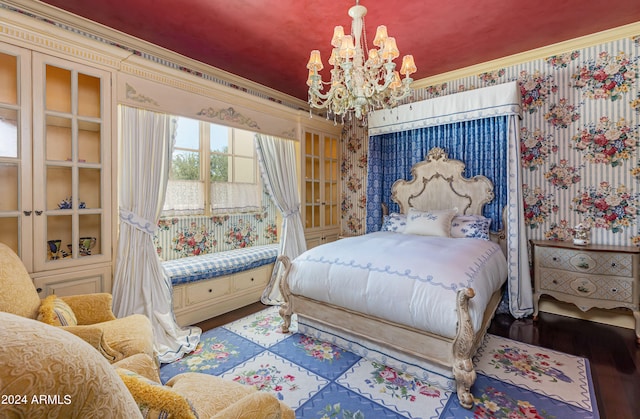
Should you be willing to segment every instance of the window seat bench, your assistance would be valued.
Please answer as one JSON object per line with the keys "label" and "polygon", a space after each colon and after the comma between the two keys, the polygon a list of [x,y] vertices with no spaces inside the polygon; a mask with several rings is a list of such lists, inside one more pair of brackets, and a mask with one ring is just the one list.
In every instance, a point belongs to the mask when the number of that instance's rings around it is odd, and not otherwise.
{"label": "window seat bench", "polygon": [[263,291],[269,281],[278,250],[278,244],[262,245],[196,256],[192,256],[161,262],[169,276],[173,287],[173,306],[177,322],[181,326],[190,325],[217,316],[260,300]]}

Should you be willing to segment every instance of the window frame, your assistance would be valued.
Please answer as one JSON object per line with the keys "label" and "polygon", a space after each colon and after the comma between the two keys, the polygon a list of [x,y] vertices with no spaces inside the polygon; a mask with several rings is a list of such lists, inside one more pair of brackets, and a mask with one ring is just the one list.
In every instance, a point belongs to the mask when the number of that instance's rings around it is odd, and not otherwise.
{"label": "window frame", "polygon": [[[173,167],[173,163],[176,150],[188,152],[197,152],[199,156],[199,179],[193,181],[202,183],[204,188],[203,197],[204,212],[191,214],[191,216],[203,216],[207,217],[215,215],[249,214],[261,211],[235,211],[222,213],[212,209],[211,200],[211,187],[215,181],[211,179],[211,157],[215,155],[226,156],[229,162],[227,172],[227,177],[231,179],[227,183],[233,183],[250,184],[259,186],[261,190],[263,186],[259,170],[259,165],[257,153],[254,146],[252,149],[252,155],[237,154],[236,147],[236,135],[237,131],[243,131],[255,135],[256,133],[251,131],[201,120],[175,115],[178,124],[180,119],[189,119],[198,122],[198,150],[174,145],[173,152],[171,158],[171,167]],[[231,152],[226,153],[217,151],[212,151],[211,125],[215,125],[223,127],[227,129],[227,143],[231,145]],[[238,158],[243,159],[252,160],[253,166],[253,182],[235,182],[236,175],[234,169]],[[161,217],[171,216],[164,212],[171,212],[162,208]],[[169,181],[182,179],[171,179],[171,171]],[[174,215],[179,218],[182,215]]]}

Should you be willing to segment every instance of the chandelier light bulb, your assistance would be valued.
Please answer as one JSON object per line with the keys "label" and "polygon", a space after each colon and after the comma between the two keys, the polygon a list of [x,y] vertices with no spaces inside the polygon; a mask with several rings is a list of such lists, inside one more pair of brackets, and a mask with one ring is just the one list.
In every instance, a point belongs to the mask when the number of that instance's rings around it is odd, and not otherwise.
{"label": "chandelier light bulb", "polygon": [[400,73],[405,75],[407,78],[411,74],[415,73],[417,70],[414,60],[413,55],[406,55],[403,57],[402,66],[400,72]]}
{"label": "chandelier light bulb", "polygon": [[333,37],[331,43],[332,46],[337,48],[340,47],[342,40],[344,37],[344,30],[342,26],[335,26],[334,31]]}
{"label": "chandelier light bulb", "polygon": [[387,32],[387,27],[384,25],[380,25],[377,29],[375,37],[373,43],[373,45],[378,47],[381,48],[384,46],[385,39],[388,37]]}

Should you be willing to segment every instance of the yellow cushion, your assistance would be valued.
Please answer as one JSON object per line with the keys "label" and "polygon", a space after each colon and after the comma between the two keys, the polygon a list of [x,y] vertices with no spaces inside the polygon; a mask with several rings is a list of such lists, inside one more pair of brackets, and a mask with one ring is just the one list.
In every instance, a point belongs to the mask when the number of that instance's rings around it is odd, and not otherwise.
{"label": "yellow cushion", "polygon": [[132,371],[122,368],[116,368],[117,372],[129,390],[134,399],[138,405],[144,418],[149,419],[157,419],[169,417],[173,419],[193,419],[198,418],[188,400],[171,389],[171,388],[150,380]]}
{"label": "yellow cushion", "polygon": [[0,291],[0,311],[10,313],[35,320],[37,316],[40,303],[40,298],[30,277],[24,265],[21,260],[12,249],[3,243],[0,243]]}
{"label": "yellow cushion", "polygon": [[65,302],[54,295],[50,295],[43,300],[40,306],[38,317],[37,319],[47,324],[55,326],[75,326],[79,324],[74,313],[70,306]]}

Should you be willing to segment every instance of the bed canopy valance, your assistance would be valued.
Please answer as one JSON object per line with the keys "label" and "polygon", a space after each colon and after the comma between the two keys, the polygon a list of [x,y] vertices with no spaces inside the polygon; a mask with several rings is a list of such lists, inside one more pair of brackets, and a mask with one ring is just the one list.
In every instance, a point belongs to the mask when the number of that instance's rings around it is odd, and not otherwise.
{"label": "bed canopy valance", "polygon": [[396,108],[373,112],[368,116],[369,128],[369,157],[367,191],[367,232],[377,231],[380,227],[382,219],[381,203],[387,204],[391,212],[397,209],[390,197],[392,183],[399,178],[409,179],[411,166],[424,158],[432,147],[442,147],[454,158],[466,162],[465,176],[485,175],[495,184],[496,200],[485,207],[485,216],[491,218],[494,229],[503,229],[503,209],[507,208],[504,221],[508,224],[507,249],[509,310],[517,318],[532,314],[533,308],[527,245],[523,214],[522,183],[518,134],[520,114],[520,91],[516,81],[403,105]]}

